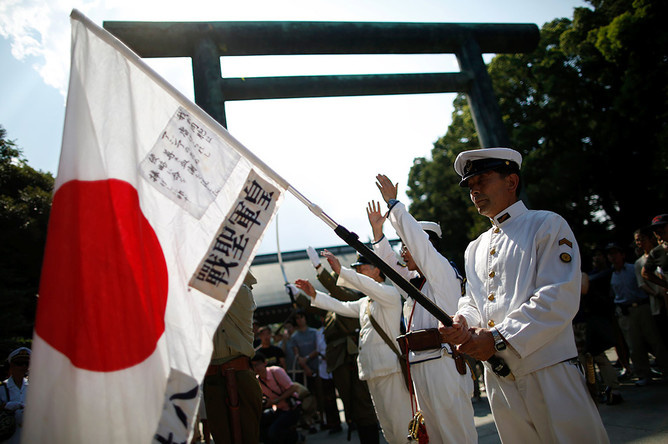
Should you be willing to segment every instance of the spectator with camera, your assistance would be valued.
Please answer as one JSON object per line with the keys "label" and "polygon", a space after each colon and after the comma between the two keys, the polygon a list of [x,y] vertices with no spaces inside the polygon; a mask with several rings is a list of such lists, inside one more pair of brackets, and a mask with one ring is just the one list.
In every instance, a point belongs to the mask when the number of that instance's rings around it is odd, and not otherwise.
{"label": "spectator with camera", "polygon": [[267,366],[266,359],[261,353],[257,353],[251,360],[252,365],[262,389],[263,395],[263,411],[260,423],[260,438],[262,442],[269,444],[292,444],[297,442],[298,438],[296,427],[300,413],[300,403],[296,394],[298,387],[290,378],[284,369],[278,366]]}

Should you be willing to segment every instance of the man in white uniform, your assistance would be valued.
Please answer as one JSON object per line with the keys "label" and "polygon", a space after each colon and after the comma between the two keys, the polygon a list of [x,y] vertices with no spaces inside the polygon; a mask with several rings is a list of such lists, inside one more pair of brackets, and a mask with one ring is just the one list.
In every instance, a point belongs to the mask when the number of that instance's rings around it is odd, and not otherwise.
{"label": "man in white uniform", "polygon": [[412,417],[409,392],[406,387],[397,355],[399,346],[395,343],[391,345],[396,348],[396,353],[390,349],[371,321],[371,316],[390,339],[399,336],[402,304],[400,294],[393,286],[384,284],[384,277],[378,268],[361,257],[352,265],[354,269],[343,267],[333,254],[325,250],[322,254],[326,257],[332,269],[338,276],[337,285],[355,289],[367,295],[355,301],[340,301],[324,293],[315,290],[308,280],[297,279],[296,285],[314,300],[312,305],[344,316],[360,318],[358,366],[360,380],[367,381],[376,414],[387,442],[391,444],[401,444],[407,442],[408,424]]}
{"label": "man in white uniform", "polygon": [[489,217],[492,227],[468,245],[465,255],[465,265],[468,282],[466,295],[461,301],[452,327],[442,327],[441,332],[448,341],[459,344],[458,350],[484,361],[496,354],[505,360],[512,372],[512,376],[500,377],[485,363],[485,380],[492,411],[501,440],[506,443],[532,442],[551,443],[581,442],[594,443],[608,443],[608,438],[595,405],[587,392],[583,375],[574,359],[577,355],[571,322],[579,306],[581,270],[578,246],[570,228],[563,218],[553,212],[528,210],[517,196],[520,181],[519,172],[522,158],[518,152],[507,148],[489,148],[462,152],[457,158],[453,167],[462,178],[460,185],[469,188],[471,200],[480,214]]}
{"label": "man in white uniform", "polygon": [[[474,422],[474,414],[471,399],[473,388],[472,378],[467,374],[463,357],[458,357],[461,364],[458,371],[450,346],[442,342],[438,331],[439,321],[410,297],[404,305],[404,317],[407,322],[407,336],[411,336],[408,357],[411,374],[420,411],[423,415],[430,443],[477,443],[477,433]],[[403,242],[402,255],[406,267],[398,266],[396,257],[387,240],[372,223],[374,235],[374,251],[387,263],[421,290],[424,295],[447,313],[454,313],[462,293],[460,278],[448,259],[441,255],[430,239],[429,231],[436,244],[440,243],[441,229],[435,222],[418,222],[408,212],[405,206],[397,200],[397,188],[386,175],[377,175],[377,185],[389,209],[389,220]],[[380,212],[371,207],[368,211]]]}

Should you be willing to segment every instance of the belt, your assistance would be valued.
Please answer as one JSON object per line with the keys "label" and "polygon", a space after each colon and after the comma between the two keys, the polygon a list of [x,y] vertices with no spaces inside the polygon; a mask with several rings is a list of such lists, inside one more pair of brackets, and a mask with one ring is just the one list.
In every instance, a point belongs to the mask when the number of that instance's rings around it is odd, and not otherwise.
{"label": "belt", "polygon": [[207,370],[206,376],[212,375],[223,374],[227,370],[231,369],[236,371],[249,370],[250,368],[250,359],[246,356],[240,356],[222,364],[210,364]]}

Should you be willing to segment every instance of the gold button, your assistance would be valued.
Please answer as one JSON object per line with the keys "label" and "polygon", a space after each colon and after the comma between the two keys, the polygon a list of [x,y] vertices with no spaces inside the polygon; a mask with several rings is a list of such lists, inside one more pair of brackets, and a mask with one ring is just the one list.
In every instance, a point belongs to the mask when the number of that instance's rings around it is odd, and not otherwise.
{"label": "gold button", "polygon": [[490,252],[490,255],[494,255],[496,252],[495,248],[494,250],[493,248]]}
{"label": "gold button", "polygon": [[493,271],[489,273],[489,277],[492,278],[495,276],[495,272]]}
{"label": "gold button", "polygon": [[493,232],[495,233],[499,233],[500,232],[500,228],[496,227]]}
{"label": "gold button", "polygon": [[488,298],[489,301],[494,301],[495,297],[493,293],[489,295]]}
{"label": "gold button", "polygon": [[495,323],[493,320],[489,320],[488,322],[488,326],[490,327],[494,327]]}

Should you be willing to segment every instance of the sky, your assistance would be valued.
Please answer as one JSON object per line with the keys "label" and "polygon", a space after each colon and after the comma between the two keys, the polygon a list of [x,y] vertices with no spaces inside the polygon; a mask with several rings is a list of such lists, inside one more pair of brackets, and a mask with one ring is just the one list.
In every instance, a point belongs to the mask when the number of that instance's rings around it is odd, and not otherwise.
{"label": "sky", "polygon": [[[584,1],[564,0],[334,0],[191,0],[185,3],[166,0],[101,0],[79,1],[53,0],[0,0],[0,123],[20,148],[32,167],[57,174],[63,127],[69,68],[70,31],[69,14],[74,7],[99,25],[106,21],[327,21],[534,23],[540,26],[557,17],[572,17],[574,7],[588,6]],[[312,202],[320,206],[333,220],[359,235],[363,241],[369,240],[370,230],[365,210],[368,201],[381,199],[375,184],[375,174],[384,173],[399,185],[399,199],[409,204],[405,193],[408,174],[415,158],[429,157],[434,142],[446,133],[453,109],[454,94],[408,95],[240,101],[226,103],[228,131]],[[356,55],[352,56],[296,56],[224,57],[221,62],[223,77],[441,72],[458,72],[454,55]],[[278,214],[266,233],[258,253],[276,253],[278,239],[281,251],[303,250],[310,245],[316,248],[343,244],[337,235],[288,192]],[[193,99],[191,59],[146,59],[148,64],[189,98]],[[386,224],[386,235],[394,237],[394,231]]]}

